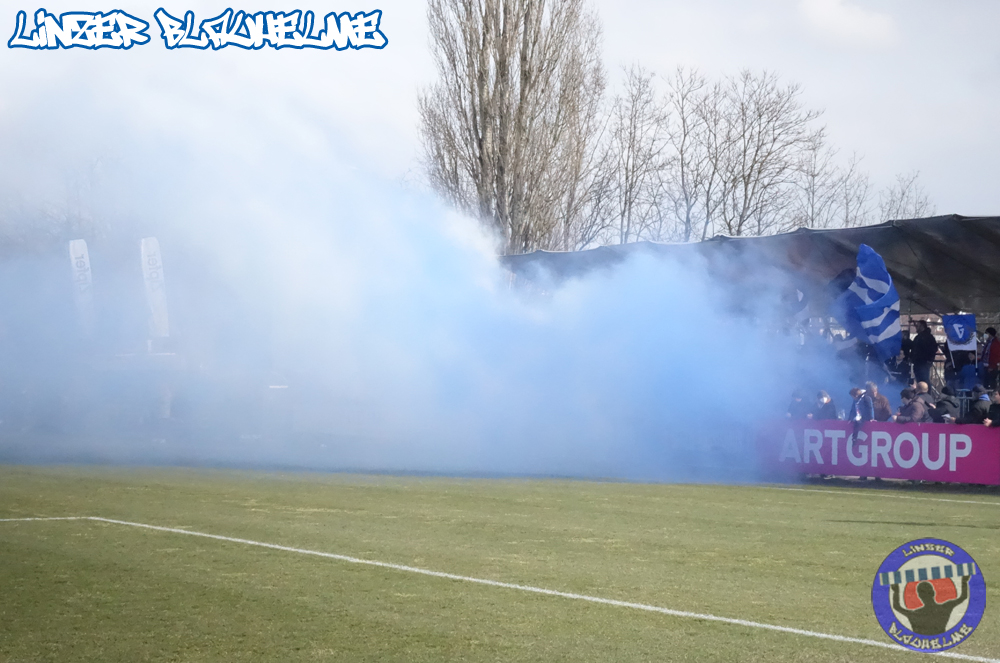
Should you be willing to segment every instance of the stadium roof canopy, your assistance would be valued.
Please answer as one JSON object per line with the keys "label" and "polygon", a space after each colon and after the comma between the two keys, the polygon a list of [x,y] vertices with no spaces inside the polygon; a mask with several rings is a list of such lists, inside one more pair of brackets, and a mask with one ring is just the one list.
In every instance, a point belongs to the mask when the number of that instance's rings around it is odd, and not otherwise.
{"label": "stadium roof canopy", "polygon": [[[865,227],[816,230],[803,228],[784,234],[759,237],[734,237],[718,236],[702,242],[687,244],[662,244],[646,242],[609,246],[574,252],[537,251],[529,254],[505,256],[502,260],[509,270],[520,276],[534,281],[546,273],[548,278],[563,280],[615,265],[638,252],[684,260],[696,253],[704,258],[713,270],[729,278],[752,277],[753,265],[775,266],[793,273],[796,278],[811,282],[816,289],[829,289],[830,282],[847,270],[854,271],[859,244],[867,244],[883,257],[901,297],[901,312],[907,314],[971,312],[978,313],[1000,313],[1000,217],[968,217],[949,215],[920,219],[898,220]],[[734,273],[732,265],[742,265],[742,273]]]}

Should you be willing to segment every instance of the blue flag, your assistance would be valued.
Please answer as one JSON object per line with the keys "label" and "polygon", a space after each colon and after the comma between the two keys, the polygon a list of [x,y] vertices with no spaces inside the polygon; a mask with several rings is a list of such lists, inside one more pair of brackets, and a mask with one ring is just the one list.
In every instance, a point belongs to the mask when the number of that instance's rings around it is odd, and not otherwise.
{"label": "blue flag", "polygon": [[951,350],[970,350],[975,351],[977,347],[975,334],[976,330],[976,318],[974,314],[960,314],[956,315],[942,315],[942,322]]}
{"label": "blue flag", "polygon": [[849,335],[873,346],[880,359],[886,361],[899,354],[901,347],[900,300],[883,260],[871,247],[863,244],[859,247],[855,279],[833,304],[832,312],[844,326]]}

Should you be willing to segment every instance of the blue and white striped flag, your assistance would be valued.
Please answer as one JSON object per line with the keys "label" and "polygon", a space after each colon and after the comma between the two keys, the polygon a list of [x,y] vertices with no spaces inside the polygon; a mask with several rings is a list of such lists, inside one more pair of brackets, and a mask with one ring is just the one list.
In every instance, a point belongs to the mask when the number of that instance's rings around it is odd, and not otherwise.
{"label": "blue and white striped flag", "polygon": [[879,581],[882,586],[948,578],[958,578],[975,575],[977,572],[975,563],[970,562],[961,564],[947,564],[908,569],[904,571],[884,572],[879,574]]}
{"label": "blue and white striped flag", "polygon": [[850,335],[873,346],[881,360],[885,361],[899,354],[901,347],[901,329],[899,316],[900,300],[883,260],[871,247],[861,243],[857,258],[857,269],[854,281],[834,302],[833,311]]}

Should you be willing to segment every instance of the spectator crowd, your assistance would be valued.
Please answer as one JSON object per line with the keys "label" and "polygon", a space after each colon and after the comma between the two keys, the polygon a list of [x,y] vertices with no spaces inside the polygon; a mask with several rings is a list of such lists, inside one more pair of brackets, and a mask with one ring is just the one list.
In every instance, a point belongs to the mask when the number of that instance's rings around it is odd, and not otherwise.
{"label": "spectator crowd", "polygon": [[[881,392],[875,380],[869,379],[862,382],[853,371],[852,378],[861,386],[854,386],[845,395],[850,397],[850,405],[841,411],[828,391],[820,391],[809,399],[803,389],[794,390],[786,415],[790,419],[834,420],[841,419],[859,424],[870,421],[908,423],[972,424],[1000,427],[1000,344],[995,327],[987,328],[980,352],[951,353],[944,372],[944,385],[938,392],[931,380],[932,368],[940,348],[926,321],[917,321],[915,336],[904,330],[900,355],[887,362],[881,375],[883,384],[894,384],[902,387],[899,393],[899,406],[894,409],[888,397]],[[865,363],[865,376],[872,374]],[[968,407],[962,408],[962,400],[967,401]]]}

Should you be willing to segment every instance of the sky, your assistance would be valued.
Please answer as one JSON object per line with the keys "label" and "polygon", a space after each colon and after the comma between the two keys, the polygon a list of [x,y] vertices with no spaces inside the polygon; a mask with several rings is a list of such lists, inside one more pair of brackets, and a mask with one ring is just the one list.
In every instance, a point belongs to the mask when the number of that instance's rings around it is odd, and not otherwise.
{"label": "sky", "polygon": [[[993,185],[1000,161],[1000,135],[993,120],[1000,97],[1000,46],[994,36],[1000,17],[1000,4],[965,0],[954,3],[850,0],[656,1],[595,2],[603,26],[604,58],[613,83],[624,65],[637,62],[664,75],[680,65],[696,67],[710,76],[732,74],[743,68],[775,71],[786,81],[801,84],[806,105],[821,110],[831,144],[845,157],[857,151],[878,187],[887,184],[895,174],[916,171],[939,213],[994,214],[1000,210],[1000,191]],[[418,187],[422,184],[416,94],[434,78],[423,3],[386,1],[374,5],[338,6],[336,10],[381,8],[388,45],[384,50],[251,52],[230,48],[217,52],[166,51],[152,15],[156,4],[128,3],[115,5],[151,23],[152,43],[126,51],[56,51],[0,50],[0,79],[6,92],[0,100],[0,120],[9,127],[43,113],[51,125],[69,126],[89,105],[104,117],[118,117],[134,128],[165,136],[189,122],[186,132],[208,128],[209,140],[265,123],[288,133],[291,140],[313,143],[310,150],[345,154],[354,167]],[[217,15],[228,3],[195,1],[166,8],[177,15],[190,8],[199,19]],[[13,34],[16,10],[34,11],[37,6],[3,0],[0,21],[6,39]],[[78,132],[79,156],[100,144],[112,154],[114,139],[83,130]],[[321,3],[278,3],[233,8],[251,10],[312,9],[321,14],[334,8]],[[46,3],[47,11],[99,10],[101,6],[59,1]]]}

